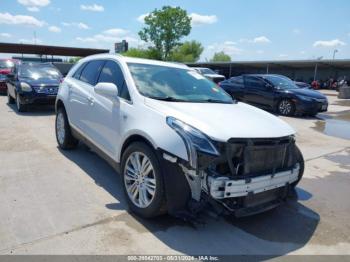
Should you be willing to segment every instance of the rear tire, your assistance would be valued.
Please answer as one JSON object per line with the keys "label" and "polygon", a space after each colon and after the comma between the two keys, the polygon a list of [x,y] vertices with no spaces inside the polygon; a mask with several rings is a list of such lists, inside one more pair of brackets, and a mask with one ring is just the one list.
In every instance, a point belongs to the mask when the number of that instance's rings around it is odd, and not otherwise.
{"label": "rear tire", "polygon": [[72,149],[77,147],[79,141],[72,135],[67,116],[65,111],[62,107],[57,110],[55,125],[56,137],[56,139],[58,144],[61,149],[65,150]]}
{"label": "rear tire", "polygon": [[21,103],[20,99],[18,94],[16,94],[16,98],[15,100],[18,113],[19,112],[26,112],[27,110],[27,105]]}
{"label": "rear tire", "polygon": [[290,185],[294,188],[295,188],[302,178],[302,177],[304,173],[304,159],[302,154],[299,148],[296,145],[296,151],[297,163],[299,164],[300,170],[299,168],[299,173],[298,180],[297,180]]}
{"label": "rear tire", "polygon": [[281,115],[286,116],[290,116],[294,115],[295,111],[295,106],[293,102],[289,99],[282,99],[278,104],[277,108],[277,112]]}
{"label": "rear tire", "polygon": [[130,207],[131,211],[144,218],[151,218],[166,213],[166,205],[164,183],[163,177],[157,156],[152,148],[146,144],[141,142],[134,142],[123,152],[121,169],[123,180],[123,187],[129,207]]}
{"label": "rear tire", "polygon": [[11,96],[8,89],[7,88],[7,92],[8,104],[14,104],[15,103],[15,99]]}

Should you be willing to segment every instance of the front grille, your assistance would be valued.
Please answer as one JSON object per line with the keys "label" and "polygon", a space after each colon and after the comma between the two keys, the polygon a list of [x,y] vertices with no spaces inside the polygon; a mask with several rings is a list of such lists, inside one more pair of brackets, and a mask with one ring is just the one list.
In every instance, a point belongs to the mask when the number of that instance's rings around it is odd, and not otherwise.
{"label": "front grille", "polygon": [[7,87],[6,82],[0,82],[0,89],[6,89]]}
{"label": "front grille", "polygon": [[35,92],[39,93],[48,94],[57,94],[58,90],[58,86],[45,86],[39,87],[41,86],[35,86],[34,88]]}
{"label": "front grille", "polygon": [[249,177],[270,174],[293,168],[295,164],[295,145],[293,137],[281,137],[283,138],[259,139],[231,139],[225,144],[223,152],[225,157],[215,163],[215,171],[220,174],[229,174],[236,178]]}

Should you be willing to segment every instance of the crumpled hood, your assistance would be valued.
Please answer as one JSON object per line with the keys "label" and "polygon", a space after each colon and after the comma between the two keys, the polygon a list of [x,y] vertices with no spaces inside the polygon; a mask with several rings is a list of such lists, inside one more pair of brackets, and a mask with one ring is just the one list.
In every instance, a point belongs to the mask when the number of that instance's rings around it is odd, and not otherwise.
{"label": "crumpled hood", "polygon": [[288,136],[296,132],[285,122],[271,114],[252,106],[240,102],[233,104],[203,103],[169,102],[145,98],[145,104],[165,116],[172,116],[200,130],[213,139],[219,141],[226,141],[231,138],[270,138]]}

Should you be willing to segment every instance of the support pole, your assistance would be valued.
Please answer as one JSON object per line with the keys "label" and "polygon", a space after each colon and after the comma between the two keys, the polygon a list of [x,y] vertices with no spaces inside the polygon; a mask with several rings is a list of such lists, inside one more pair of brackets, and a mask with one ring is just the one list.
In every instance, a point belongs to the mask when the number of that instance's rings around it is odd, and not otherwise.
{"label": "support pole", "polygon": [[269,74],[269,64],[267,64],[266,69],[266,74]]}
{"label": "support pole", "polygon": [[316,63],[314,73],[314,82],[316,79],[317,75],[318,63]]}

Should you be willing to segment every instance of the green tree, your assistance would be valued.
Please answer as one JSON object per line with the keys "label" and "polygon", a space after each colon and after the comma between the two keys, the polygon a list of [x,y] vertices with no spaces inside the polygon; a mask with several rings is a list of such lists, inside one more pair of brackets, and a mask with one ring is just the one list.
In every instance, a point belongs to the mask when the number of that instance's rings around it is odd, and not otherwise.
{"label": "green tree", "polygon": [[157,56],[149,49],[135,48],[131,48],[126,52],[122,53],[122,55],[130,57],[144,58],[147,59],[157,59]]}
{"label": "green tree", "polygon": [[70,58],[69,58],[68,62],[70,63],[74,63],[74,64],[78,62],[81,58],[82,57],[72,57]]}
{"label": "green tree", "polygon": [[231,57],[223,52],[222,50],[221,52],[215,53],[213,57],[210,61],[213,62],[229,62],[231,61]]}
{"label": "green tree", "polygon": [[201,43],[193,40],[194,41],[187,41],[180,45],[174,48],[170,56],[170,60],[180,62],[197,62],[204,49]]}
{"label": "green tree", "polygon": [[144,18],[145,26],[139,33],[140,38],[145,41],[153,43],[154,47],[159,53],[162,60],[168,60],[172,49],[178,45],[181,38],[190,34],[191,28],[191,18],[187,14],[186,10],[181,9],[180,7],[176,7],[164,6],[161,10],[156,9]]}

